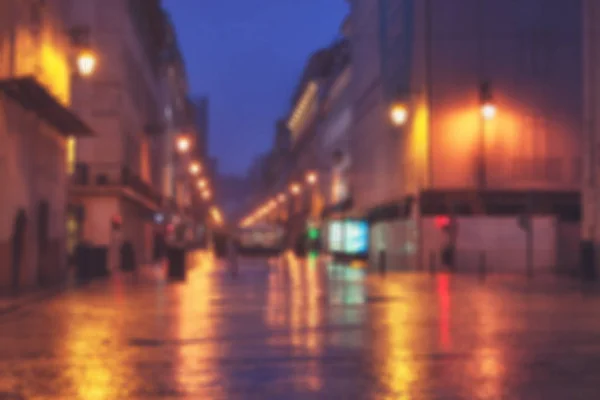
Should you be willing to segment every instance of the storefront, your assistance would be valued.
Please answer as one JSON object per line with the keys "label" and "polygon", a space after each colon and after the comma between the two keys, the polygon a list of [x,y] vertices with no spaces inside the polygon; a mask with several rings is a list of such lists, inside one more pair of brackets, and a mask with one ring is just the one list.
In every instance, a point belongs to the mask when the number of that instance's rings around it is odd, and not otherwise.
{"label": "storefront", "polygon": [[369,226],[367,222],[363,220],[347,219],[342,220],[332,220],[327,225],[327,235],[325,238],[328,252],[338,258],[345,259],[360,259],[368,257],[369,247]]}

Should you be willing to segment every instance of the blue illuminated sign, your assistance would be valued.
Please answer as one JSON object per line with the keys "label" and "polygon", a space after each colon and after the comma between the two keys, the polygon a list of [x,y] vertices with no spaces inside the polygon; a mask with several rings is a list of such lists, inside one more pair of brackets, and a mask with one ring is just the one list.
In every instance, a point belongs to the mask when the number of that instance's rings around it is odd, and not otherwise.
{"label": "blue illuminated sign", "polygon": [[343,235],[344,229],[343,222],[339,221],[332,221],[329,226],[329,250],[333,252],[343,252],[343,242],[344,238]]}
{"label": "blue illuminated sign", "polygon": [[369,227],[367,222],[363,221],[346,221],[344,225],[344,252],[351,255],[356,255],[368,253],[369,239]]}

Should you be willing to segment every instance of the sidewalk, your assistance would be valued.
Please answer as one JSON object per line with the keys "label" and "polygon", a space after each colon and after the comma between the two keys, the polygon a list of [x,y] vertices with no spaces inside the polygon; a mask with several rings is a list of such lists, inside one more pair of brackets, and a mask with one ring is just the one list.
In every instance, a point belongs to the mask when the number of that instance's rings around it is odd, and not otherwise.
{"label": "sidewalk", "polygon": [[12,295],[0,295],[0,316],[17,310],[25,306],[36,303],[55,296],[67,290],[73,286],[67,284],[63,284],[49,288],[35,288],[27,291]]}
{"label": "sidewalk", "polygon": [[81,285],[77,283],[74,269],[69,269],[67,278],[64,282],[48,287],[34,287],[29,289],[25,289],[15,294],[0,294],[0,316],[17,310],[25,306],[39,302],[51,298],[67,291],[81,287]]}

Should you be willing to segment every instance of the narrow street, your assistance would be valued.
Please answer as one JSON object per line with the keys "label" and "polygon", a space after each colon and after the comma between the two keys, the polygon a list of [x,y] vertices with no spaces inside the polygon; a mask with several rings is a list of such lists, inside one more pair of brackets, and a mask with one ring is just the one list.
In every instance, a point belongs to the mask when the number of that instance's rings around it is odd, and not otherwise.
{"label": "narrow street", "polygon": [[98,400],[157,399],[594,399],[600,388],[597,372],[600,368],[600,298],[595,294],[583,295],[578,286],[538,280],[529,288],[521,279],[503,280],[496,278],[482,284],[473,277],[430,276],[426,274],[392,274],[385,277],[365,275],[362,270],[344,266],[325,265],[314,260],[275,265],[264,260],[243,261],[237,280],[207,254],[196,254],[186,283],[168,283],[147,273],[136,283],[124,279],[94,284],[0,316],[0,399],[75,399]]}

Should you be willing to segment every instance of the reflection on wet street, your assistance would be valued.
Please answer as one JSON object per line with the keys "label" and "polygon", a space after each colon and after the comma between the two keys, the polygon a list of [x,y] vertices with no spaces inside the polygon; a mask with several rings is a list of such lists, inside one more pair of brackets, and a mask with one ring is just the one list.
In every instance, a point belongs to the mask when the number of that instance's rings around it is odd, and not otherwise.
{"label": "reflection on wet street", "polygon": [[573,288],[541,283],[533,288],[511,281],[481,283],[472,278],[446,275],[390,274],[384,277],[366,273],[362,267],[328,263],[313,256],[301,261],[289,256],[279,260],[246,260],[241,263],[239,278],[232,278],[225,267],[206,254],[194,254],[187,282],[169,284],[157,276],[136,282],[120,278],[73,291],[0,317],[0,399],[81,399],[98,400],[163,399],[596,399],[600,384],[595,374],[600,366],[600,297],[583,295]]}

